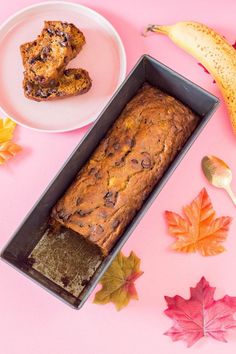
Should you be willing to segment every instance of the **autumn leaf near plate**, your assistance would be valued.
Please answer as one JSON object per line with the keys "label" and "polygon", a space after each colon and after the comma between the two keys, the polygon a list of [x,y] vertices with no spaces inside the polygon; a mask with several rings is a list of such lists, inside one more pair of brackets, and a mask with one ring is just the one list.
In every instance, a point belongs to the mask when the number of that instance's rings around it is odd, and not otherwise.
{"label": "autumn leaf near plate", "polygon": [[184,218],[178,214],[171,211],[166,211],[165,215],[168,226],[169,233],[176,238],[176,242],[171,246],[174,250],[187,253],[199,251],[204,256],[209,256],[216,255],[226,250],[222,244],[222,242],[226,239],[232,219],[231,217],[226,216],[219,217],[217,218],[208,194],[205,188],[204,188],[190,205],[183,207]]}
{"label": "autumn leaf near plate", "polygon": [[106,304],[110,302],[114,303],[117,310],[120,310],[128,305],[131,299],[138,300],[138,295],[134,283],[143,273],[140,269],[140,260],[133,251],[127,258],[120,252],[114,260],[100,281],[102,288],[95,294],[94,303],[99,304]]}
{"label": "autumn leaf near plate", "polygon": [[6,118],[4,119],[0,119],[0,144],[8,141],[12,140],[14,131],[16,126],[16,123],[11,120],[12,119]]}
{"label": "autumn leaf near plate", "polygon": [[204,277],[203,277],[195,288],[190,288],[190,299],[187,300],[178,295],[171,297],[165,296],[168,307],[165,311],[166,315],[173,320],[174,325],[164,334],[171,337],[173,341],[177,341],[181,340],[187,343],[188,348],[191,346],[203,337],[210,337],[222,342],[227,342],[225,336],[230,329],[236,328],[236,320],[234,316],[236,309],[236,297],[231,297],[227,295],[218,300],[214,300],[215,288],[211,287]]}
{"label": "autumn leaf near plate", "polygon": [[11,120],[12,119],[6,118],[4,119],[0,119],[0,165],[2,165],[11,158],[15,156],[18,152],[22,150],[22,148],[18,145],[11,141],[13,137],[13,135],[16,125],[16,123]]}
{"label": "autumn leaf near plate", "polygon": [[1,144],[0,145],[0,165],[4,164],[6,161],[15,156],[18,152],[22,150],[22,148],[18,145],[13,142],[9,141]]}

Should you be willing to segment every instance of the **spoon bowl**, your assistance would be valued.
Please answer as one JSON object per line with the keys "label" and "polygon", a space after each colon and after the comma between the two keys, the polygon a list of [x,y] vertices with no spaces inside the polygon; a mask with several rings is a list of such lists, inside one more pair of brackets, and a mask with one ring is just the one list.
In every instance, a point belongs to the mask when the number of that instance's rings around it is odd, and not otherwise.
{"label": "spoon bowl", "polygon": [[231,188],[232,176],[232,172],[230,168],[224,161],[219,158],[215,156],[209,155],[210,156],[205,156],[202,160],[202,169],[205,176],[209,182],[209,183],[218,188],[222,188],[225,189],[231,198],[234,204],[236,205],[236,197],[233,192]]}

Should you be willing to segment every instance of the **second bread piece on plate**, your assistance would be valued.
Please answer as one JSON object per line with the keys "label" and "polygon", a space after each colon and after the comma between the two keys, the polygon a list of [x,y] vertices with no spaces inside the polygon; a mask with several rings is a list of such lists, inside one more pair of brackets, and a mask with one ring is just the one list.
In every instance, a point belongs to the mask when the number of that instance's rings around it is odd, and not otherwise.
{"label": "second bread piece on plate", "polygon": [[92,83],[87,71],[82,69],[69,69],[65,70],[55,86],[47,87],[43,87],[30,81],[26,74],[23,83],[24,93],[27,98],[37,101],[45,101],[64,98],[72,96],[80,95],[87,92],[91,87]]}
{"label": "second bread piece on plate", "polygon": [[42,32],[35,41],[23,44],[20,48],[23,64],[28,77],[30,80],[43,86],[53,85],[67,65],[69,61],[76,57],[76,56],[82,48],[85,43],[85,38],[82,32],[74,25],[66,22],[56,21],[46,21]]}

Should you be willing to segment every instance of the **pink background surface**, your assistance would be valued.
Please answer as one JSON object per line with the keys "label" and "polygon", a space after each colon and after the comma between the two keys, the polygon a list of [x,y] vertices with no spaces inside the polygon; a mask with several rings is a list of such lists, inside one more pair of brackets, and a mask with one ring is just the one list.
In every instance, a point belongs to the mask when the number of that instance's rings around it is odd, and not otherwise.
{"label": "pink background surface", "polygon": [[[223,102],[219,109],[178,168],[125,246],[123,251],[126,255],[133,249],[142,259],[142,269],[145,273],[136,283],[140,301],[134,301],[125,309],[118,313],[112,304],[101,306],[92,304],[93,294],[82,310],[78,312],[68,307],[5,264],[0,261],[0,350],[2,354],[108,354],[112,353],[131,354],[160,354],[197,353],[208,354],[209,352],[229,354],[235,353],[236,345],[236,331],[229,334],[229,344],[220,343],[209,339],[203,340],[190,349],[186,349],[182,342],[172,343],[170,339],[162,334],[171,326],[171,322],[163,313],[165,306],[164,295],[172,296],[177,293],[185,297],[189,295],[189,287],[195,284],[203,274],[217,289],[217,298],[227,293],[236,296],[236,242],[235,238],[236,224],[234,219],[226,244],[227,252],[216,257],[204,258],[197,254],[183,255],[172,252],[169,247],[173,239],[168,236],[163,215],[165,209],[180,212],[183,205],[191,201],[205,185],[219,215],[235,216],[235,208],[225,193],[208,185],[201,173],[200,164],[201,158],[206,154],[214,154],[226,160],[236,174],[236,157],[235,152],[236,140],[231,131]],[[168,0],[118,1],[101,0],[97,1],[88,0],[80,2],[100,12],[115,26],[124,42],[127,54],[129,71],[143,52],[150,54],[213,93],[219,96],[219,92],[211,77],[198,66],[195,60],[179,49],[166,38],[152,35],[145,39],[139,35],[144,26],[150,23],[168,23],[188,19],[201,21],[212,26],[223,34],[233,43],[236,38],[235,20],[236,6],[235,1],[200,0],[194,1],[181,0],[177,2]],[[88,127],[69,133],[52,135],[35,132],[18,127],[14,139],[24,147],[24,152],[0,170],[0,247],[3,247],[23,218],[85,133]],[[0,22],[17,10],[35,2],[30,0],[8,1],[0,2]],[[232,186],[236,191],[236,177]]]}

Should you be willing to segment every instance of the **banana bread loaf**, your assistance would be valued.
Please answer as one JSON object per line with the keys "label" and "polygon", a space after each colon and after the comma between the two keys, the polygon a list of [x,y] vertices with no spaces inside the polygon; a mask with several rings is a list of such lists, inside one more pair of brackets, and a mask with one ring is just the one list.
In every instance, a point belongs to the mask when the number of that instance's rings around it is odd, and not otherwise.
{"label": "banana bread loaf", "polygon": [[75,231],[86,239],[100,247],[105,256],[109,251],[135,215],[156,184],[161,178],[173,159],[196,127],[198,119],[195,114],[176,99],[147,84],[145,84],[127,105],[105,137],[94,152],[91,157],[78,174],[76,179],[64,195],[54,207],[51,216],[65,226]]}
{"label": "banana bread loaf", "polygon": [[23,83],[24,93],[27,98],[37,101],[47,101],[51,100],[64,98],[72,96],[84,94],[90,89],[92,84],[91,80],[87,71],[82,69],[66,69],[60,77],[57,83],[50,87],[45,87],[35,83],[29,80],[27,74],[24,75],[24,79]]}
{"label": "banana bread loaf", "polygon": [[76,56],[82,48],[85,43],[85,38],[82,32],[74,25],[66,22],[56,21],[45,21],[44,27],[41,34],[37,38],[35,41],[23,44],[22,44],[20,48],[23,64],[29,79],[41,85],[47,86],[52,84],[60,75],[70,60],[76,57]]}

